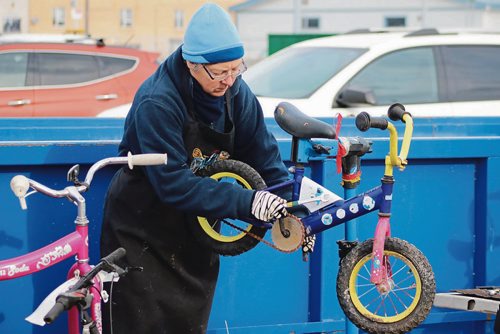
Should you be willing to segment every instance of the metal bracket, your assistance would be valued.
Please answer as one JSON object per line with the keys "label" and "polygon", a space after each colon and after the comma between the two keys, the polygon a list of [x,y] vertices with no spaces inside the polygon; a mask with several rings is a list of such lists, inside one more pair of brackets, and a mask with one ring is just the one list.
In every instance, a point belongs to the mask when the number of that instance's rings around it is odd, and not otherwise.
{"label": "metal bracket", "polygon": [[492,314],[497,314],[499,310],[500,304],[500,300],[489,299],[473,296],[468,296],[457,293],[437,293],[434,300],[434,306],[437,307],[471,311]]}

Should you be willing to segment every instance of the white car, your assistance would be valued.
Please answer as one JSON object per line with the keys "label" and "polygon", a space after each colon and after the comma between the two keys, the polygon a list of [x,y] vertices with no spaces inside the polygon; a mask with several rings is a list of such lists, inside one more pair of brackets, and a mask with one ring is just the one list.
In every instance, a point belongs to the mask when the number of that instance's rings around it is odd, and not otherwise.
{"label": "white car", "polygon": [[[397,102],[404,104],[414,117],[500,116],[500,33],[465,33],[459,32],[441,33],[433,28],[411,32],[358,32],[309,40],[292,45],[250,67],[243,77],[257,96],[262,106],[266,117],[273,117],[274,109],[279,102],[287,101],[292,103],[305,113],[314,117],[333,117],[339,113],[345,116],[354,116],[361,111],[367,111],[374,115],[386,115],[388,105]],[[101,113],[100,117],[125,117],[130,106],[124,107]]]}
{"label": "white car", "polygon": [[389,105],[396,102],[402,103],[416,117],[500,116],[500,34],[472,33],[440,33],[433,28],[414,32],[376,32],[347,34],[304,41],[290,46],[254,65],[244,74],[244,78],[260,101],[266,117],[272,117],[276,105],[282,101],[291,102],[304,112],[315,117],[332,117],[339,113],[345,116],[354,116],[361,111],[367,111],[375,115],[384,115]]}

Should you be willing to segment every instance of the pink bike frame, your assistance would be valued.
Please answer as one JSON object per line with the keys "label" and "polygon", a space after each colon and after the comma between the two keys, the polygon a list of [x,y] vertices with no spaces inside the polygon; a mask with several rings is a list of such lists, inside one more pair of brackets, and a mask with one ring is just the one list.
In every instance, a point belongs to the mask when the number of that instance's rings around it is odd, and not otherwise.
{"label": "pink bike frame", "polygon": [[[67,278],[70,279],[76,276],[82,276],[88,273],[91,268],[89,264],[88,237],[88,221],[83,223],[78,223],[75,231],[44,247],[19,257],[0,261],[0,281],[14,279],[35,273],[55,265],[60,262],[76,255],[77,260],[69,270]],[[100,332],[102,332],[101,301],[101,285],[96,277],[94,284],[94,288],[90,292],[93,296],[91,304],[91,316],[95,321]],[[69,320],[68,334],[80,334],[80,323],[78,309],[75,307],[69,311],[68,320]]]}

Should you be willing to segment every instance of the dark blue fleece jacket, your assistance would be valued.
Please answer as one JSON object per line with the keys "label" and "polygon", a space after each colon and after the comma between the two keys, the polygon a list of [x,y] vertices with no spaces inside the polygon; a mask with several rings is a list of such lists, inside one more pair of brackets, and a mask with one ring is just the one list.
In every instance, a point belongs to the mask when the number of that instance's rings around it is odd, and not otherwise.
{"label": "dark blue fleece jacket", "polygon": [[[234,218],[249,216],[253,192],[228,183],[219,183],[212,179],[195,176],[188,167],[188,155],[183,144],[183,133],[184,123],[187,119],[187,108],[181,96],[192,98],[193,86],[193,79],[183,61],[180,48],[161,64],[157,71],[141,85],[136,95],[130,111],[126,119],[123,139],[119,147],[120,155],[126,155],[129,150],[132,154],[149,153],[168,153],[168,162],[166,166],[151,166],[145,168],[146,174],[157,195],[163,203],[171,205],[180,210],[192,214],[216,217],[230,217]],[[231,88],[232,98],[233,120],[235,128],[235,140],[234,151],[231,158],[245,162],[258,171],[269,186],[288,179],[288,173],[281,159],[276,140],[266,129],[261,108],[255,96],[240,77]],[[200,115],[199,119],[207,119],[207,115]],[[204,111],[195,110],[199,113]]]}

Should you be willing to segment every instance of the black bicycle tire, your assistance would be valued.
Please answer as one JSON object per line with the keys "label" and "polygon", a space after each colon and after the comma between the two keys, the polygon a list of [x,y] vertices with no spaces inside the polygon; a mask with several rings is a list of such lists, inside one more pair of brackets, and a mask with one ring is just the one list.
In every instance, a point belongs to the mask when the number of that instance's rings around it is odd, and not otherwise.
{"label": "black bicycle tire", "polygon": [[[224,256],[236,256],[248,251],[256,246],[261,241],[247,234],[235,241],[229,242],[224,242],[213,238],[201,227],[199,219],[190,219],[189,223],[192,233],[197,240],[205,246],[217,253]],[[251,189],[260,190],[266,188],[266,184],[260,175],[250,166],[240,161],[228,159],[218,161],[199,172],[199,176],[210,177],[218,173],[226,173],[243,178],[249,184]],[[254,235],[263,238],[268,229],[255,226],[250,226],[248,231]]]}
{"label": "black bicycle tire", "polygon": [[353,303],[349,287],[349,282],[354,269],[357,264],[372,253],[373,239],[367,240],[353,248],[341,261],[339,271],[337,278],[337,296],[342,309],[351,322],[361,329],[371,334],[400,334],[405,333],[417,327],[426,318],[432,307],[436,288],[434,274],[431,266],[424,254],[413,245],[403,240],[396,238],[387,238],[385,242],[385,250],[396,253],[410,261],[416,269],[421,281],[421,292],[419,296],[419,301],[411,313],[402,319],[396,322],[385,323],[379,322],[363,315]]}

